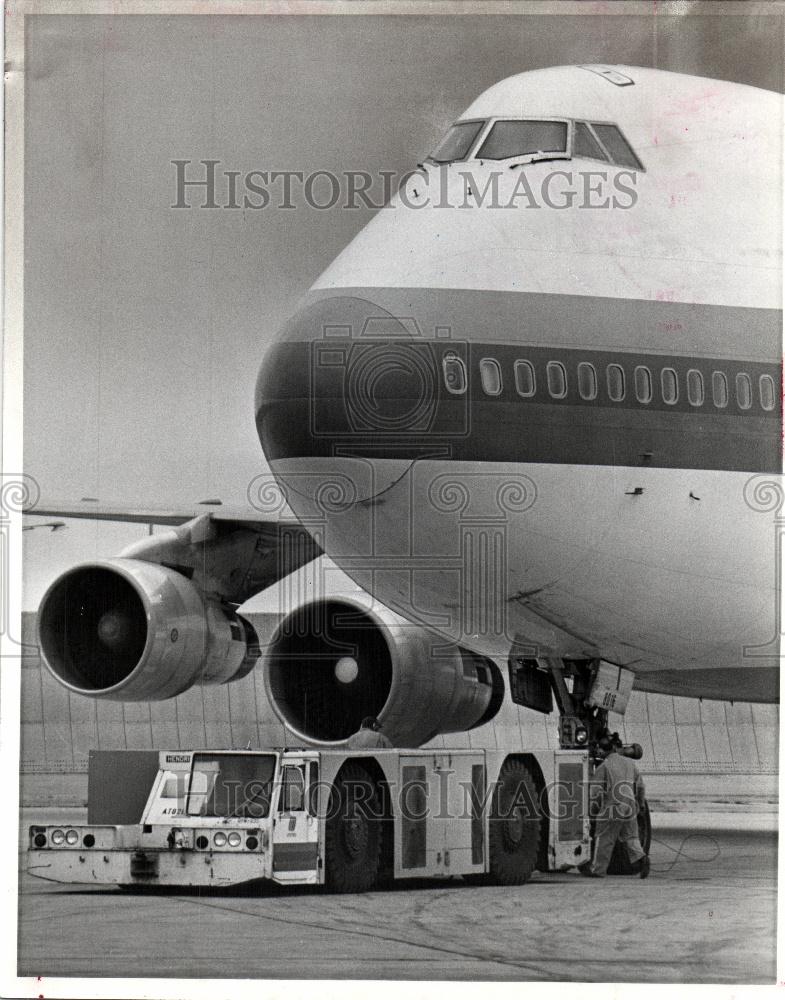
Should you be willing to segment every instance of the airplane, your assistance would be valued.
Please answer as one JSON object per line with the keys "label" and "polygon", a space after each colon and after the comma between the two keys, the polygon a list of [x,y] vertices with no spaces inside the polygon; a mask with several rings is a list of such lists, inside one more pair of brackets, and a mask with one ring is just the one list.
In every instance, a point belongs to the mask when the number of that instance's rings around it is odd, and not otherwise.
{"label": "airplane", "polygon": [[343,746],[366,715],[376,715],[396,746],[420,746],[440,733],[465,731],[494,719],[507,693],[518,703],[547,712],[553,695],[560,713],[562,746],[595,738],[617,696],[590,705],[588,695],[601,671],[615,671],[617,688],[714,699],[779,700],[778,511],[781,507],[781,95],[742,85],[639,67],[584,65],[535,70],[504,79],[477,97],[393,197],[322,274],[266,352],[257,380],[255,425],[273,476],[259,480],[248,511],[212,504],[160,511],[39,503],[30,514],[96,517],[170,526],[109,559],[77,566],[54,582],[40,604],[37,632],[49,671],[71,692],[119,701],[172,698],[196,683],[228,683],[252,671],[259,653],[256,635],[236,609],[250,597],[324,553],[382,605],[371,612],[352,596],[329,597],[291,609],[263,656],[266,688],[273,710],[306,745]]}

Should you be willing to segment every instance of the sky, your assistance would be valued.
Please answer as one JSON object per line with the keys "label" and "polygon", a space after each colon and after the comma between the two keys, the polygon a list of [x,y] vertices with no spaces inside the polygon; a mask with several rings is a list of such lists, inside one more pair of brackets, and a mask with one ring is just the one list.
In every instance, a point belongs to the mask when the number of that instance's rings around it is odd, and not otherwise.
{"label": "sky", "polygon": [[[266,346],[316,277],[373,215],[371,208],[316,210],[294,196],[295,209],[176,209],[176,159],[192,161],[186,175],[193,178],[202,159],[218,160],[220,171],[406,171],[431,150],[449,125],[478,94],[505,76],[544,66],[583,62],[639,64],[784,90],[782,18],[762,16],[686,16],[624,14],[622,4],[584,7],[614,13],[544,16],[525,14],[509,16],[36,16],[27,18],[25,113],[24,464],[47,500],[73,501],[88,495],[101,501],[162,507],[213,498],[242,505],[250,480],[267,469],[254,429],[253,388]],[[77,561],[114,554],[146,531],[138,527],[70,522],[67,530],[25,532],[24,608],[33,610],[51,579]]]}

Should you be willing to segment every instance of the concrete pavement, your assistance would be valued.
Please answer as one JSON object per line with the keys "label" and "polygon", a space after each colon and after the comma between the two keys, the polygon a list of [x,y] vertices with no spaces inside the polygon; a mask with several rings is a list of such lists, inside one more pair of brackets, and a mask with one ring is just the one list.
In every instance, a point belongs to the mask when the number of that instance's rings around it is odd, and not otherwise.
{"label": "concrete pavement", "polygon": [[[311,891],[249,890],[210,896],[193,894],[135,895],[110,889],[58,886],[22,874],[20,889],[19,972],[23,975],[374,979],[728,983],[772,983],[775,977],[776,841],[771,818],[692,816],[691,821],[655,813],[651,878],[584,879],[575,873],[539,874],[521,888],[469,886],[460,882],[402,883],[390,890],[346,897]],[[25,810],[24,823],[48,820],[50,811]]]}

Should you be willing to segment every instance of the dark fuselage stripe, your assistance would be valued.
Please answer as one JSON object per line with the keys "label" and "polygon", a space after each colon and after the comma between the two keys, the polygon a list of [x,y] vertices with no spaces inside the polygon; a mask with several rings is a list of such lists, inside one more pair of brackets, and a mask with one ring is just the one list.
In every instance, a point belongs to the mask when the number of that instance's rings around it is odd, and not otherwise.
{"label": "dark fuselage stripe", "polygon": [[[435,341],[354,341],[331,339],[327,348],[322,342],[281,342],[272,349],[261,375],[257,423],[267,458],[344,455],[398,458],[443,458],[447,460],[633,466],[767,472],[780,472],[780,374],[778,365],[686,356],[620,353],[502,344],[482,344]],[[466,373],[466,391],[457,394],[447,391],[443,363],[446,355],[461,359]],[[483,359],[495,360],[501,377],[501,390],[493,395],[484,389],[480,372]],[[530,361],[535,375],[535,393],[521,396],[514,366],[520,360]],[[578,365],[591,365],[596,383],[596,399],[583,399],[579,390]],[[554,399],[548,376],[548,363],[562,365],[566,378],[566,394]],[[624,399],[612,400],[607,367],[616,365],[623,373]],[[650,375],[651,401],[640,402],[635,369],[644,368]],[[728,397],[726,407],[715,406],[714,372],[723,373]],[[662,370],[672,370],[678,393],[675,403],[666,402]],[[750,406],[737,392],[736,375],[748,376]],[[761,375],[774,399],[773,409],[762,407]],[[694,400],[701,398],[700,406],[689,402],[688,372]]]}

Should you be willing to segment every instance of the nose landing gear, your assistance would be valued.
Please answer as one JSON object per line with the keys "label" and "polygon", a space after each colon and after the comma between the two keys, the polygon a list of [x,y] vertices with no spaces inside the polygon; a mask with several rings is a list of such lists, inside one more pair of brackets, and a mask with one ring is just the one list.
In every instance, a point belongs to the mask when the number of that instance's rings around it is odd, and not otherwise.
{"label": "nose landing gear", "polygon": [[[601,738],[615,738],[617,753],[638,760],[643,753],[638,743],[623,747],[615,734],[608,733],[608,709],[624,712],[632,687],[632,673],[599,660],[565,661],[554,659],[540,659],[530,662],[547,680],[550,687],[549,697],[544,699],[544,688],[541,680],[538,695],[540,711],[547,701],[550,710],[554,699],[559,710],[559,740],[561,749],[588,749],[595,766],[606,756],[600,745]],[[638,875],[640,870],[637,865],[630,862],[625,845],[619,840],[615,846],[607,871],[611,875]],[[644,802],[637,815],[638,836],[644,852],[648,857],[651,841],[651,819],[648,804]],[[594,821],[592,821],[592,839],[594,836]],[[512,679],[512,658],[510,662]]]}
{"label": "nose landing gear", "polygon": [[599,659],[567,660],[544,657],[533,659],[515,657],[513,650],[509,658],[511,696],[516,703],[546,713],[552,712],[554,700],[559,711],[558,733],[561,749],[594,749],[607,728],[609,709],[623,714],[632,688],[633,676],[631,671],[605,662]]}

